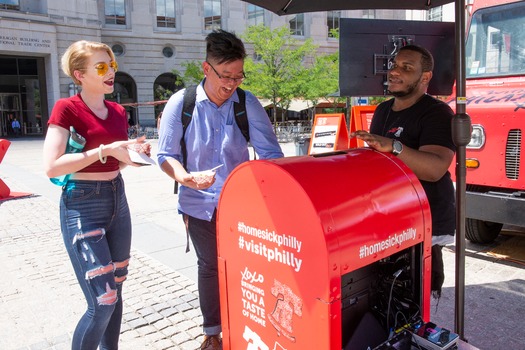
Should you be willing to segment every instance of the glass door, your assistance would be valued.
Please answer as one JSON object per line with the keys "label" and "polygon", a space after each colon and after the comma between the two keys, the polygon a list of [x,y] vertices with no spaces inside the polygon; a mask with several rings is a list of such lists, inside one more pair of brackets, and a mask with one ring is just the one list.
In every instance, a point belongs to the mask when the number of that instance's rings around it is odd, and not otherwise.
{"label": "glass door", "polygon": [[[16,117],[22,127],[23,123],[20,118],[21,114],[20,98],[19,94],[3,93],[5,94],[0,94],[0,136],[5,137],[12,137],[16,136],[14,131],[12,127],[12,123]],[[23,135],[23,127],[21,132]]]}

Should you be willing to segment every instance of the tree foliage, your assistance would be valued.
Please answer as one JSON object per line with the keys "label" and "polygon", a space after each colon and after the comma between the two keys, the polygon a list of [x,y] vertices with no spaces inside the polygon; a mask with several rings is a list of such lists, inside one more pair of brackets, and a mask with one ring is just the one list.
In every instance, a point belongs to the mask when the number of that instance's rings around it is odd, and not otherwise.
{"label": "tree foliage", "polygon": [[[335,73],[337,77],[337,55],[317,55],[317,47],[310,38],[303,42],[296,39],[292,36],[289,28],[285,26],[273,29],[261,25],[249,27],[243,36],[244,41],[253,47],[254,53],[253,57],[248,57],[245,61],[245,69],[247,77],[244,83],[245,87],[258,96],[271,100],[274,106],[286,110],[290,105],[293,98],[315,99],[321,96],[325,96],[336,91],[338,83],[329,75],[334,73],[333,67],[336,66]],[[274,111],[274,123],[278,120]]]}
{"label": "tree foliage", "polygon": [[303,78],[304,83],[302,86],[302,97],[313,102],[313,106],[318,104],[319,100],[323,99],[328,101],[333,100],[336,105],[339,99],[333,95],[338,91],[339,82],[338,81],[338,74],[339,68],[338,53],[334,53],[315,57],[314,64],[307,70],[306,74]]}
{"label": "tree foliage", "polygon": [[184,68],[184,74],[175,69],[171,71],[177,78],[177,85],[181,84],[185,86],[194,85],[198,84],[204,79],[204,75],[201,62],[197,61],[186,61],[181,64]]}

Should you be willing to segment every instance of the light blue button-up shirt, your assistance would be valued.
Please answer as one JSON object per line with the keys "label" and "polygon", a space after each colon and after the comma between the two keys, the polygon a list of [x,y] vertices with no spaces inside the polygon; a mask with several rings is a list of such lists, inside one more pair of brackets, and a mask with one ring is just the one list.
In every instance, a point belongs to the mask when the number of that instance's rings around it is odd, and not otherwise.
{"label": "light blue button-up shirt", "polygon": [[[208,170],[221,164],[225,164],[217,170],[215,183],[209,188],[204,190],[196,190],[180,185],[178,208],[180,212],[204,220],[211,220],[214,211],[217,207],[220,193],[227,177],[239,164],[249,160],[248,144],[235,120],[233,106],[233,101],[238,102],[239,98],[236,92],[219,107],[207,98],[202,81],[196,91],[196,101],[192,119],[187,128],[185,135],[185,140],[187,151],[187,171],[191,172]],[[255,96],[246,90],[246,111],[249,125],[250,141],[260,159],[280,158],[284,156],[265,110]],[[183,98],[184,90],[180,90],[170,98],[163,111],[159,135],[158,148],[158,164],[161,165],[169,156],[183,163],[180,142],[183,130],[181,117],[183,105]]]}

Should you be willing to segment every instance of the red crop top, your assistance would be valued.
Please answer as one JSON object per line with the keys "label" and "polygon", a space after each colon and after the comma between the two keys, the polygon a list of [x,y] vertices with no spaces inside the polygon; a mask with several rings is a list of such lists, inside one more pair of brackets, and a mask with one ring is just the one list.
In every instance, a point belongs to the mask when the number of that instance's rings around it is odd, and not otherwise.
{"label": "red crop top", "polygon": [[[128,125],[125,108],[115,102],[105,101],[108,111],[108,116],[105,121],[97,117],[82,100],[80,94],[77,95],[69,98],[64,98],[57,101],[53,108],[48,124],[53,124],[69,130],[70,126],[74,127],[77,133],[84,137],[86,140],[84,151],[97,148],[102,144],[106,145],[116,141],[128,140],[127,131]],[[115,171],[119,169],[119,162],[115,157],[108,156],[105,165],[98,160],[78,172],[90,172],[95,173]]]}

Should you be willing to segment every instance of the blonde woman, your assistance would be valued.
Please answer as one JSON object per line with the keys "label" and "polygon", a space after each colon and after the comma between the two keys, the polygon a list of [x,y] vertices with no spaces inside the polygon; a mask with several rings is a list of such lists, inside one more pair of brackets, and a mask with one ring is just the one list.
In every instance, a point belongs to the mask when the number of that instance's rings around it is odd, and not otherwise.
{"label": "blonde woman", "polygon": [[[72,97],[60,99],[53,108],[44,145],[44,163],[46,174],[51,178],[71,173],[69,180],[64,184],[60,202],[60,218],[63,239],[79,283],[87,302],[87,309],[77,325],[72,339],[72,349],[97,350],[117,349],[122,315],[122,285],[127,275],[131,241],[131,219],[120,169],[124,166],[133,164],[128,153],[128,146],[149,154],[149,145],[144,143],[144,138],[128,140],[127,133],[128,125],[125,109],[116,103],[105,101],[104,95],[113,92],[115,76],[118,67],[113,53],[107,45],[97,42],[77,41],[68,48],[62,58],[62,69],[82,89],[80,93]],[[70,126],[87,141],[81,153],[65,153],[67,143],[70,136]]]}

